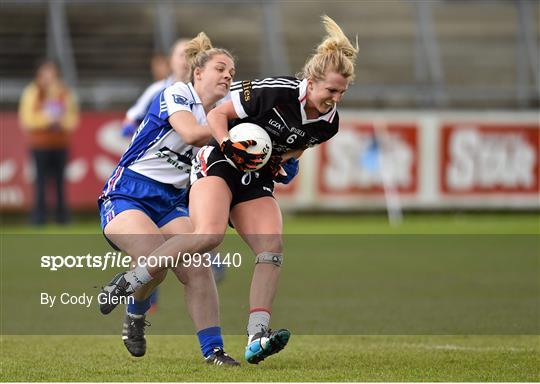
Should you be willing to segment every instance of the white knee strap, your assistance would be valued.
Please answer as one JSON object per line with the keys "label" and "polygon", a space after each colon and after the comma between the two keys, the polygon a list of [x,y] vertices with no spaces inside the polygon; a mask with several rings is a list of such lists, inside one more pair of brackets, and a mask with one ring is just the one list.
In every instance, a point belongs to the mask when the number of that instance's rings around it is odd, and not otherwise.
{"label": "white knee strap", "polygon": [[262,263],[271,264],[272,264],[279,267],[282,265],[283,259],[283,254],[281,253],[267,252],[262,252],[256,256],[256,264]]}

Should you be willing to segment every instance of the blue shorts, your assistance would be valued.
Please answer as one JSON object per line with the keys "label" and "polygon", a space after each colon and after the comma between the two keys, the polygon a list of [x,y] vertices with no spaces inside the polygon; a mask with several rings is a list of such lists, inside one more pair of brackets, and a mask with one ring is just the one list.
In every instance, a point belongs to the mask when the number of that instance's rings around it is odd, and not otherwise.
{"label": "blue shorts", "polygon": [[102,230],[117,215],[126,210],[133,209],[143,211],[159,228],[176,218],[189,216],[187,204],[187,194],[186,189],[178,189],[171,185],[159,182],[123,167],[117,167],[112,175],[107,182],[98,201]]}

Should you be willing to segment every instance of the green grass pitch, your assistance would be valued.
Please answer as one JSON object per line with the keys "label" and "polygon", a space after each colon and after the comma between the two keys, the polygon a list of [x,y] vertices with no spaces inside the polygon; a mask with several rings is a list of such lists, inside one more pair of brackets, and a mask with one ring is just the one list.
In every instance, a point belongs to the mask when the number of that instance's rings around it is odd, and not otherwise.
{"label": "green grass pitch", "polygon": [[[148,349],[146,357],[131,358],[124,348],[119,335],[60,335],[28,335],[4,334],[6,324],[2,324],[0,381],[113,381],[117,382],[168,381],[222,382],[227,381],[279,381],[283,382],[322,381],[491,381],[519,381],[540,382],[540,338],[539,334],[470,334],[448,335],[425,334],[313,335],[292,327],[293,335],[288,346],[281,352],[256,366],[243,363],[241,367],[224,369],[205,365],[201,358],[196,337],[187,332],[156,332],[166,322],[184,322],[189,330],[190,322],[178,297],[182,295],[180,286],[170,275],[162,289],[161,308],[149,318],[154,325],[147,330]],[[328,235],[345,234],[413,236],[418,235],[430,236],[439,234],[492,235],[495,243],[498,235],[540,235],[540,216],[533,214],[456,214],[420,215],[405,215],[404,223],[397,227],[389,226],[384,216],[375,215],[341,216],[334,215],[285,217],[286,233]],[[98,223],[88,220],[69,227],[51,226],[37,230],[18,225],[3,225],[3,237],[12,234],[37,235],[99,233]],[[312,297],[324,297],[325,291],[314,294],[295,292],[294,277],[284,274],[276,301],[276,318],[299,305],[295,298],[305,301]],[[250,271],[230,272],[220,289],[222,312],[226,312],[228,307],[247,300],[245,287],[235,280],[244,281]],[[538,309],[539,292],[528,292],[516,291],[518,296],[509,296],[509,300],[523,302],[523,316],[535,316],[538,323],[538,311],[526,312],[533,302]],[[227,352],[237,359],[242,358],[245,339],[243,335],[225,334]],[[396,271],[384,270],[382,265],[374,267],[363,278],[373,283]],[[324,268],[313,264],[312,273],[314,279],[325,273],[339,279],[340,268]],[[2,260],[2,296],[13,279],[6,274],[6,261]],[[227,313],[221,313],[228,329],[237,330],[237,322]],[[485,267],[467,263],[467,258],[456,258],[464,264],[455,266],[468,271]],[[120,329],[121,310],[106,319],[116,328]],[[4,317],[13,310],[9,301],[2,297]],[[319,319],[312,325],[319,330],[331,319],[331,313],[328,318]],[[328,309],[340,314],[338,305],[351,306],[352,302],[335,303],[336,307]],[[515,267],[517,283],[527,271]],[[538,275],[539,258],[538,254],[531,273]],[[286,261],[291,270],[297,267],[291,255]],[[392,299],[392,291],[380,291],[387,301]],[[106,271],[96,275],[102,280],[111,273]],[[240,297],[233,304],[227,300],[235,294]],[[357,296],[369,304],[369,294]],[[351,319],[370,319],[368,313]],[[481,299],[481,284],[488,284],[487,280],[479,282],[478,291]],[[246,318],[243,314],[239,316],[241,324]],[[2,254],[8,251],[2,243]],[[375,274],[372,282],[368,274]]]}

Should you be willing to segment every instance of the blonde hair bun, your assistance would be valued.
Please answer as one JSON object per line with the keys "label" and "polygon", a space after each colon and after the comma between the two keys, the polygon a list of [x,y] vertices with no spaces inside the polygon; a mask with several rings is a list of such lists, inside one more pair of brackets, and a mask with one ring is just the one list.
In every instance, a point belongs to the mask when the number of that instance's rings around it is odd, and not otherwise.
{"label": "blonde hair bun", "polygon": [[193,73],[196,68],[203,68],[208,61],[216,54],[222,54],[228,56],[234,61],[234,58],[230,52],[222,48],[214,48],[210,39],[205,32],[200,32],[196,37],[188,41],[184,50],[184,53],[186,57],[187,63],[190,69],[190,81],[193,81]]}
{"label": "blonde hair bun", "polygon": [[203,32],[200,32],[196,37],[189,41],[188,41],[184,50],[187,61],[191,68],[191,63],[193,62],[197,55],[201,53],[209,50],[213,48],[210,38]]}

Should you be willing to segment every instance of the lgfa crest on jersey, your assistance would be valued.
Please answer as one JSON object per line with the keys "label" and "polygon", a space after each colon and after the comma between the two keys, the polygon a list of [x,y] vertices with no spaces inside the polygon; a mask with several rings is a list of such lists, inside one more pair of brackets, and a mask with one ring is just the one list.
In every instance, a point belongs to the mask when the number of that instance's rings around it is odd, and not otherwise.
{"label": "lgfa crest on jersey", "polygon": [[174,102],[177,104],[183,105],[187,105],[192,104],[187,98],[181,95],[177,94],[172,94]]}

